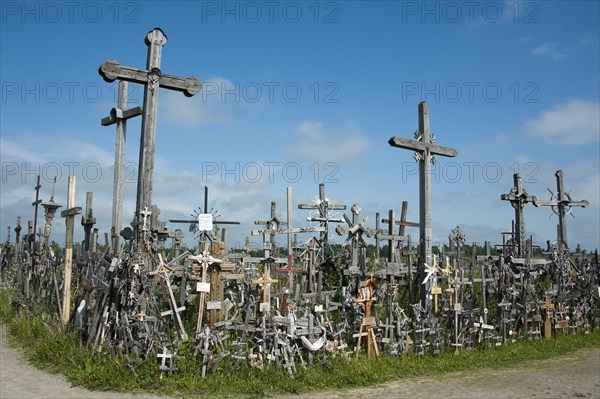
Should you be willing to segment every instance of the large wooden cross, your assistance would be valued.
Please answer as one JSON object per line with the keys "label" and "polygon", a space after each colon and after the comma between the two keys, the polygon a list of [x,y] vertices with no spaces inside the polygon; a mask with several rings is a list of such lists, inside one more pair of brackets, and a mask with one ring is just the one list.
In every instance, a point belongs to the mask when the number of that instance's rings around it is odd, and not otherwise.
{"label": "large wooden cross", "polygon": [[122,196],[123,186],[124,154],[126,138],[126,120],[142,114],[142,107],[140,106],[131,109],[127,109],[128,95],[128,82],[124,80],[119,82],[118,103],[117,108],[112,108],[108,117],[101,119],[101,126],[109,126],[116,123],[115,157],[113,183],[113,198],[111,239],[114,254],[118,255],[120,253],[119,236],[121,228]]}
{"label": "large wooden cross", "polygon": [[559,170],[555,173],[557,184],[557,192],[555,193],[550,190],[551,198],[549,201],[543,201],[535,199],[533,203],[535,207],[544,206],[551,206],[554,213],[558,215],[559,219],[558,232],[558,244],[568,248],[567,229],[566,215],[570,213],[571,207],[576,206],[585,207],[589,205],[588,200],[577,201],[573,201],[569,193],[564,191],[563,178],[563,170]]}
{"label": "large wooden cross", "polygon": [[[109,60],[100,66],[99,73],[107,82],[112,82],[118,79],[145,85],[143,108],[143,113],[138,170],[138,179],[135,223],[137,227],[141,217],[140,212],[146,208],[151,209],[152,186],[154,163],[157,109],[158,103],[158,88],[161,87],[182,92],[189,97],[195,95],[201,88],[200,82],[193,76],[185,78],[164,74],[160,71],[162,50],[167,41],[167,37],[160,28],[155,28],[146,35],[145,42],[148,48],[146,69],[138,69],[119,65],[115,60]],[[137,234],[136,239],[141,243],[143,235]]]}
{"label": "large wooden cross", "polygon": [[[432,236],[431,213],[431,180],[430,165],[434,160],[434,155],[439,155],[449,157],[454,157],[458,155],[457,150],[450,148],[435,145],[435,136],[430,134],[429,125],[429,120],[428,105],[426,101],[422,101],[418,107],[418,112],[419,126],[414,135],[416,140],[412,140],[406,139],[396,136],[389,139],[388,143],[393,147],[411,150],[415,151],[415,157],[419,164],[419,187],[420,209],[420,253],[419,272],[423,274],[425,263],[432,264]],[[426,294],[422,288],[421,293],[421,304],[425,306]]]}
{"label": "large wooden cross", "polygon": [[517,257],[525,257],[526,241],[526,233],[524,217],[524,208],[526,204],[531,202],[535,203],[537,200],[535,196],[529,196],[523,186],[521,177],[518,173],[513,175],[514,179],[514,186],[508,194],[502,194],[500,199],[510,201],[512,206],[515,210],[515,222],[516,226],[515,237],[517,248]]}

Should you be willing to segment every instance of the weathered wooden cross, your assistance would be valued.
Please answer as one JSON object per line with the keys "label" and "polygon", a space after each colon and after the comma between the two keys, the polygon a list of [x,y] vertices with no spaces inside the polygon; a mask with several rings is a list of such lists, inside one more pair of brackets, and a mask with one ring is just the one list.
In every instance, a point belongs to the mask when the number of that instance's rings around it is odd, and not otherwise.
{"label": "weathered wooden cross", "polygon": [[[167,37],[160,28],[155,28],[146,35],[145,42],[148,48],[146,69],[138,69],[119,65],[115,60],[109,60],[100,66],[99,73],[107,82],[112,82],[118,79],[145,85],[139,161],[138,166],[138,180],[135,223],[136,227],[140,222],[142,209],[151,208],[152,202],[152,192],[156,130],[156,124],[158,100],[158,88],[161,87],[182,92],[189,97],[195,95],[201,88],[200,82],[194,77],[182,78],[162,73],[160,69],[161,64],[162,50],[167,41]],[[142,242],[144,235],[136,234],[137,242]]]}
{"label": "weathered wooden cross", "polygon": [[65,217],[66,227],[65,254],[65,264],[63,284],[62,317],[63,327],[66,327],[68,323],[70,315],[71,281],[73,245],[74,219],[76,215],[81,214],[82,210],[81,207],[75,207],[76,176],[68,176],[68,184],[67,209],[61,212],[61,217]]}
{"label": "weathered wooden cross", "polygon": [[517,249],[517,257],[524,257],[526,248],[526,233],[524,217],[524,208],[527,203],[535,203],[537,200],[535,196],[529,196],[523,186],[521,177],[518,173],[513,175],[514,179],[514,186],[508,194],[501,194],[501,200],[506,200],[510,202],[515,211],[515,222],[516,226],[515,237]]}
{"label": "weathered wooden cross", "polygon": [[557,182],[557,192],[555,193],[548,189],[551,194],[551,199],[548,201],[543,201],[535,199],[533,203],[535,207],[544,206],[551,206],[554,213],[558,215],[559,219],[558,232],[558,245],[568,249],[567,226],[566,215],[570,213],[573,206],[587,207],[590,203],[586,200],[578,201],[573,201],[569,193],[564,191],[563,178],[563,170],[558,170],[555,174]]}
{"label": "weathered wooden cross", "polygon": [[[419,127],[414,135],[416,140],[405,139],[397,136],[391,138],[388,142],[391,146],[415,151],[415,157],[419,164],[419,187],[420,209],[420,250],[419,273],[423,276],[424,266],[425,263],[431,264],[432,260],[432,236],[431,213],[431,182],[430,163],[435,162],[434,154],[449,157],[454,157],[458,155],[457,150],[450,148],[435,145],[435,136],[430,134],[429,125],[429,115],[427,102],[423,101],[418,105],[419,117]],[[426,298],[426,292],[422,285],[421,292],[421,302],[424,307]]]}
{"label": "weathered wooden cross", "polygon": [[112,108],[108,117],[101,119],[101,126],[109,126],[116,123],[115,156],[114,168],[113,189],[112,226],[111,237],[113,253],[118,255],[120,253],[119,236],[121,228],[123,179],[124,165],[124,154],[126,138],[126,120],[142,114],[142,107],[140,106],[131,109],[127,109],[128,95],[128,82],[124,80],[119,81],[118,104],[117,108]]}

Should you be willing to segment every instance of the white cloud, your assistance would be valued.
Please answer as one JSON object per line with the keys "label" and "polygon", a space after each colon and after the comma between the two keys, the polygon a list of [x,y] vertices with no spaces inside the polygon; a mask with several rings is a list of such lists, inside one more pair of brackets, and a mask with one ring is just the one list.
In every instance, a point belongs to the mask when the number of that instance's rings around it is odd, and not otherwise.
{"label": "white cloud", "polygon": [[552,109],[543,111],[536,117],[528,120],[525,124],[525,129],[526,133],[538,137],[550,144],[566,146],[571,146],[598,142],[600,138],[600,103],[578,99],[574,99],[564,103],[555,105]]}
{"label": "white cloud", "polygon": [[322,122],[304,121],[295,128],[296,135],[300,137],[300,142],[294,145],[292,150],[307,159],[331,162],[348,161],[356,159],[359,155],[370,147],[370,142],[360,131],[356,126],[350,125],[347,129],[349,132],[342,134],[336,134],[326,129]]}
{"label": "white cloud", "polygon": [[206,125],[225,124],[231,122],[231,107],[242,102],[239,93],[238,86],[229,80],[221,77],[213,77],[204,82],[202,90],[192,98],[186,97],[180,93],[169,91],[165,91],[159,108],[159,112],[164,113],[165,120],[175,125],[184,126],[197,126]]}
{"label": "white cloud", "polygon": [[558,48],[558,42],[546,42],[538,46],[533,49],[533,54],[549,58],[555,61],[566,57],[566,54],[562,50]]}

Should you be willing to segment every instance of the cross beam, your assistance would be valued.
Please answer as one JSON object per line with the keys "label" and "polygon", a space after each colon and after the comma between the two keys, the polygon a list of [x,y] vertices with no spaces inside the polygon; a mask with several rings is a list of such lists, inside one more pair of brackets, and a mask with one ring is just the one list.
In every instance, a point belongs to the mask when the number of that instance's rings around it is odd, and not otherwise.
{"label": "cross beam", "polygon": [[[99,69],[100,75],[108,82],[119,80],[145,85],[143,111],[138,169],[138,180],[135,225],[139,225],[142,210],[151,207],[156,127],[156,123],[158,100],[158,88],[161,87],[181,92],[190,97],[197,93],[201,88],[200,82],[194,77],[182,78],[162,73],[160,69],[161,63],[162,49],[168,38],[160,28],[155,28],[146,35],[145,42],[148,48],[146,69],[138,69],[119,65],[115,60],[110,60],[101,65]],[[142,242],[144,235],[139,233],[135,236],[138,242]]]}
{"label": "cross beam", "polygon": [[551,196],[551,200],[547,201],[543,201],[535,199],[533,203],[535,207],[544,206],[551,206],[554,213],[558,214],[559,219],[558,234],[558,239],[559,245],[563,244],[564,248],[568,248],[567,230],[566,215],[570,213],[571,207],[576,206],[585,207],[589,205],[588,200],[577,201],[573,201],[569,193],[565,192],[563,182],[563,176],[564,174],[562,170],[558,170],[555,174],[557,183],[557,192],[555,193],[550,190]]}
{"label": "cross beam", "polygon": [[[388,143],[393,147],[411,150],[415,150],[415,157],[419,164],[420,231],[420,261],[419,263],[420,273],[424,272],[424,263],[432,264],[432,236],[431,213],[431,180],[430,165],[434,160],[434,155],[439,155],[449,157],[454,157],[458,155],[457,150],[450,148],[435,145],[435,136],[430,134],[429,125],[428,103],[423,101],[418,105],[419,125],[418,129],[415,133],[415,140],[409,140],[396,136],[389,139]],[[425,305],[425,299],[426,292],[421,289],[421,299],[422,305]]]}

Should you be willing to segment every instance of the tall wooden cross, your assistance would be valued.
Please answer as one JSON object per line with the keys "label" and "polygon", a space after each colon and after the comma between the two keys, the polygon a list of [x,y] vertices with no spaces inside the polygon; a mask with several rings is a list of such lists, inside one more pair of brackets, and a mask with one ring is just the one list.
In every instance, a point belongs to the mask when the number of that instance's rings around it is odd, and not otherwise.
{"label": "tall wooden cross", "polygon": [[535,203],[537,200],[535,196],[529,196],[523,186],[521,177],[518,173],[513,175],[514,179],[514,186],[508,194],[502,194],[500,199],[510,201],[512,206],[515,210],[515,237],[517,249],[517,256],[522,258],[525,254],[526,246],[526,233],[524,217],[524,208],[527,203]]}
{"label": "tall wooden cross", "polygon": [[564,191],[563,178],[563,170],[559,170],[555,173],[557,184],[557,192],[555,193],[550,190],[551,198],[549,201],[534,200],[533,204],[537,207],[542,206],[551,206],[554,213],[558,215],[559,219],[558,232],[558,244],[564,246],[564,248],[568,248],[567,227],[566,215],[570,213],[573,206],[587,207],[590,203],[586,200],[578,201],[573,201],[569,193]]}
{"label": "tall wooden cross", "polygon": [[[158,88],[161,87],[182,92],[189,97],[195,95],[201,88],[200,82],[193,76],[185,78],[164,74],[160,71],[162,50],[167,41],[167,37],[160,28],[155,28],[146,35],[145,42],[148,47],[146,70],[119,65],[115,60],[109,60],[100,66],[99,73],[107,82],[112,82],[118,79],[145,85],[139,161],[138,166],[138,178],[135,226],[139,225],[141,217],[141,211],[147,208],[151,209],[156,126],[158,99]],[[143,240],[144,235],[137,234],[136,238],[139,243]]]}
{"label": "tall wooden cross", "polygon": [[[429,120],[428,105],[426,101],[422,101],[418,106],[419,122],[418,130],[414,134],[415,140],[405,139],[397,136],[390,138],[388,142],[390,146],[415,151],[415,158],[419,163],[420,231],[420,250],[419,273],[423,276],[425,263],[432,264],[432,236],[431,213],[431,182],[430,163],[434,163],[434,155],[439,155],[449,157],[454,157],[458,155],[457,150],[450,148],[435,145],[435,136],[430,134],[429,125]],[[421,294],[421,301],[423,306],[425,305],[426,293],[422,285]]]}
{"label": "tall wooden cross", "polygon": [[62,319],[63,327],[67,326],[70,317],[71,277],[72,265],[73,243],[74,221],[75,216],[82,213],[81,207],[75,207],[76,176],[68,176],[68,184],[67,209],[61,212],[61,217],[65,217],[66,227],[65,256],[65,264],[63,286]]}
{"label": "tall wooden cross", "polygon": [[120,251],[119,240],[119,235],[121,228],[122,196],[123,186],[124,156],[126,137],[126,120],[142,114],[142,107],[140,106],[131,109],[127,109],[128,95],[128,82],[124,80],[119,82],[118,103],[117,108],[112,108],[108,117],[101,119],[101,126],[109,126],[116,123],[115,157],[113,183],[113,200],[111,242],[112,240],[113,253],[118,255]]}

